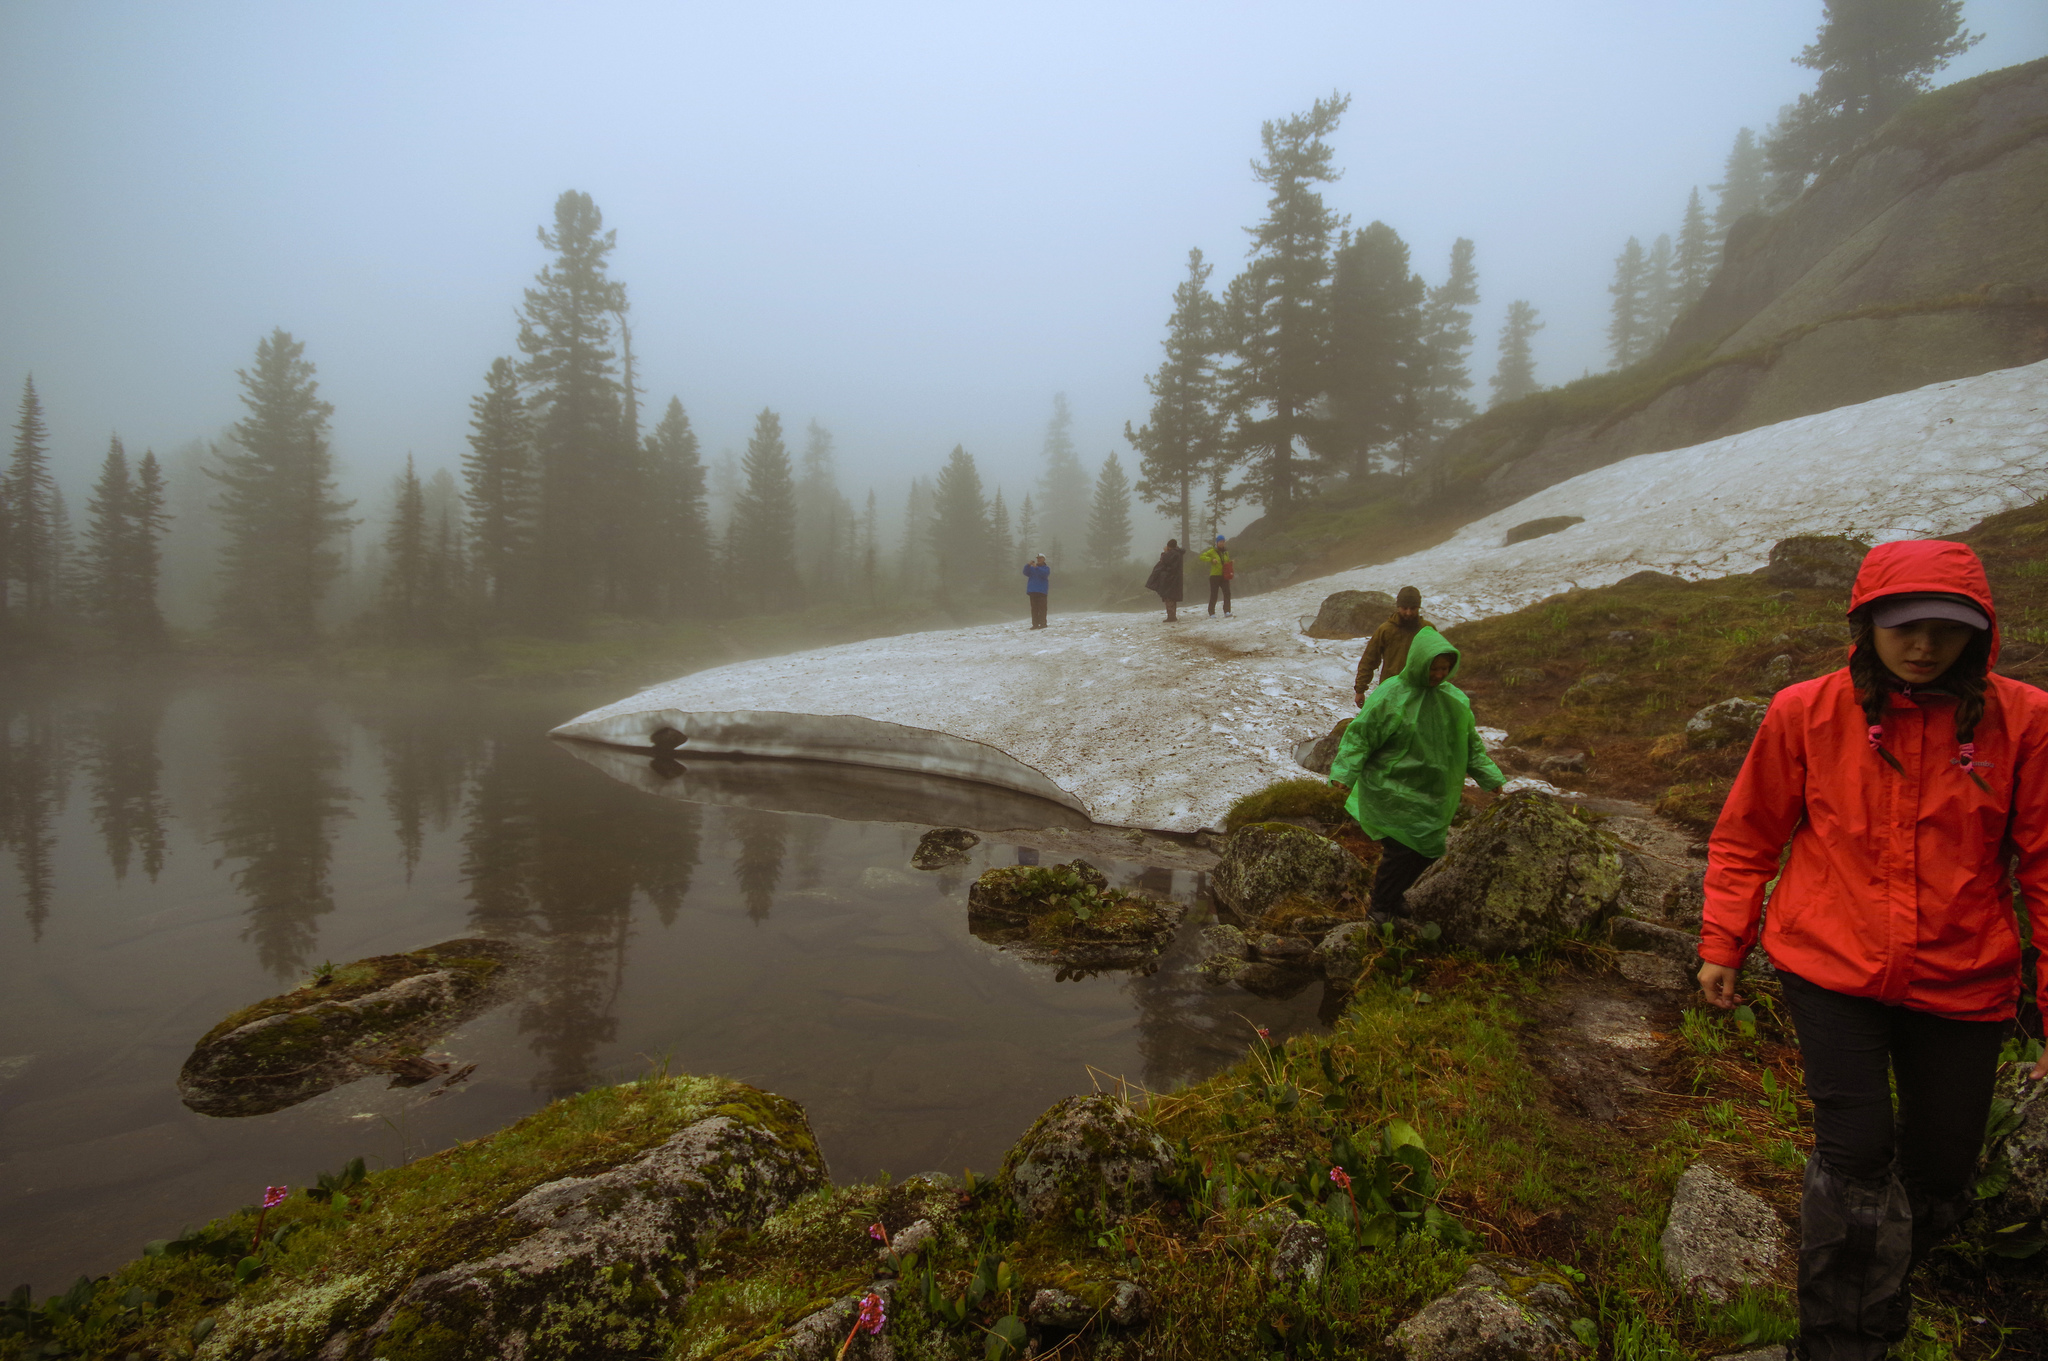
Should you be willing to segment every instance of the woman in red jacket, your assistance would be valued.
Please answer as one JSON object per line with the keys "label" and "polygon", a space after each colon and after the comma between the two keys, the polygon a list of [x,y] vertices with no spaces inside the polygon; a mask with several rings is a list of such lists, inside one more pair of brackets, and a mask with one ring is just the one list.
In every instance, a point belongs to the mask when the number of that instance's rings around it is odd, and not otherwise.
{"label": "woman in red jacket", "polygon": [[[1819,1361],[1879,1357],[1906,1330],[1910,1267],[1966,1214],[2001,1044],[2011,1034],[2020,984],[2020,941],[2007,878],[2013,864],[2028,904],[2048,904],[2048,693],[1991,673],[2000,645],[1988,583],[1977,556],[1963,544],[1920,540],[1879,545],[1863,561],[1851,598],[1852,649],[1845,669],[1782,690],[1771,704],[1710,840],[1699,980],[1708,1003],[1731,1008],[1739,970],[1760,933],[1796,1028],[1814,1119],[1814,1146],[1803,1184],[1799,1270],[1800,1351]],[[1888,1075],[1898,1091],[1897,1139]],[[2031,1075],[2048,1075],[2048,1056]]]}

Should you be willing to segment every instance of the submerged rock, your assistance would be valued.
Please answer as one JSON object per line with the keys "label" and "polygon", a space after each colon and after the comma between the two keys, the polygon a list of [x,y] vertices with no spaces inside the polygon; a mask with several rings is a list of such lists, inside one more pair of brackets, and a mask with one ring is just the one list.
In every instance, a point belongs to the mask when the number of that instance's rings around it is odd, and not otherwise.
{"label": "submerged rock", "polygon": [[1707,1164],[1695,1163],[1681,1176],[1674,1191],[1666,1229],[1660,1240],[1666,1275],[1679,1290],[1725,1305],[1747,1286],[1766,1283],[1787,1255],[1785,1230],[1766,1203]]}
{"label": "submerged rock", "polygon": [[969,851],[980,842],[980,837],[971,831],[959,828],[934,828],[924,833],[911,857],[911,863],[920,870],[934,870],[965,863],[969,860]]}
{"label": "submerged rock", "polygon": [[1103,875],[1085,860],[1062,865],[1001,867],[984,872],[969,891],[969,929],[979,938],[1011,949],[1035,961],[1078,970],[1129,968],[1149,963],[1162,951],[1185,912],[1185,907],[1112,889]]}
{"label": "submerged rock", "polygon": [[266,1114],[286,1108],[388,1064],[487,1005],[505,968],[517,958],[517,949],[504,941],[460,938],[406,954],[373,956],[328,971],[289,993],[266,999],[229,1016],[201,1038],[179,1072],[178,1087],[185,1106],[199,1113],[226,1117]]}
{"label": "submerged rock", "polygon": [[1362,912],[1372,877],[1362,862],[1334,840],[1285,822],[1260,822],[1241,827],[1228,838],[1210,885],[1218,901],[1246,924],[1275,929],[1291,918],[1343,916]]}
{"label": "submerged rock", "polygon": [[1572,1325],[1588,1314],[1570,1282],[1557,1273],[1515,1258],[1488,1256],[1471,1266],[1455,1291],[1436,1299],[1395,1329],[1388,1342],[1406,1361],[1558,1361],[1590,1355]]}
{"label": "submerged rock", "polygon": [[1027,1220],[1065,1219],[1074,1209],[1091,1210],[1104,1203],[1117,1215],[1127,1214],[1156,1202],[1164,1193],[1158,1182],[1176,1165],[1173,1150],[1151,1124],[1113,1096],[1095,1094],[1066,1098],[1043,1114],[1007,1156],[999,1176]]}
{"label": "submerged rock", "polygon": [[1528,949],[1603,920],[1613,912],[1625,886],[1618,840],[1591,824],[1583,812],[1536,791],[1520,791],[1501,797],[1471,821],[1406,894],[1406,909],[1414,920],[1437,923],[1446,943],[1494,954]]}

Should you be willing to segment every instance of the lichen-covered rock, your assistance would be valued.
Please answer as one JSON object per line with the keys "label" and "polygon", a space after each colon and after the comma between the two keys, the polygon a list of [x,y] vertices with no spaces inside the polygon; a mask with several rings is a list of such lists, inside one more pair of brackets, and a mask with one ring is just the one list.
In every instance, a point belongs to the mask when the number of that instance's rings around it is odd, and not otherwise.
{"label": "lichen-covered rock", "polygon": [[2048,1215],[2048,1100],[2041,1099],[2048,1082],[2029,1079],[2030,1063],[2006,1064],[1997,1077],[1991,1122],[1992,1138],[1985,1162],[1982,1186],[1991,1192],[1986,1207],[1993,1230]]}
{"label": "lichen-covered rock", "polygon": [[[895,1282],[881,1279],[798,1320],[775,1346],[764,1354],[769,1361],[837,1361],[841,1347],[853,1331],[863,1299],[871,1293],[881,1298],[886,1316],[893,1302]],[[857,1333],[843,1355],[850,1361],[893,1361],[897,1354],[893,1345],[894,1334],[886,1322],[880,1334]]]}
{"label": "lichen-covered rock", "polygon": [[1743,1287],[1767,1282],[1787,1256],[1786,1233],[1776,1216],[1759,1197],[1737,1185],[1708,1164],[1696,1163],[1681,1176],[1675,1189],[1666,1229],[1660,1240],[1666,1275],[1679,1290],[1722,1304],[1731,1301]]}
{"label": "lichen-covered rock", "polygon": [[1761,688],[1767,693],[1772,694],[1789,686],[1793,680],[1793,659],[1790,654],[1778,654],[1770,659],[1762,670]]}
{"label": "lichen-covered rock", "polygon": [[1619,678],[1610,673],[1598,672],[1582,676],[1561,694],[1558,701],[1561,706],[1572,706],[1596,702],[1605,692],[1619,683]]}
{"label": "lichen-covered rock", "polygon": [[1094,1309],[1081,1298],[1064,1290],[1049,1287],[1035,1291],[1026,1309],[1025,1318],[1031,1327],[1062,1332],[1071,1332],[1082,1328],[1093,1317]]}
{"label": "lichen-covered rock", "polygon": [[1298,750],[1297,763],[1316,774],[1327,776],[1333,765],[1351,720],[1348,716],[1338,721],[1327,734],[1306,745],[1306,751]]}
{"label": "lichen-covered rock", "polygon": [[1395,599],[1382,591],[1342,590],[1325,597],[1314,619],[1304,631],[1310,637],[1322,639],[1348,639],[1370,636],[1395,610]]}
{"label": "lichen-covered rock", "polygon": [[1027,1220],[1064,1219],[1075,1209],[1090,1209],[1103,1202],[1119,1215],[1153,1204],[1162,1194],[1158,1180],[1172,1170],[1176,1161],[1172,1149],[1151,1124],[1111,1095],[1094,1094],[1066,1098],[1044,1113],[1006,1157],[999,1176]]}
{"label": "lichen-covered rock", "polygon": [[1275,925],[1289,915],[1338,915],[1357,908],[1369,891],[1370,874],[1356,857],[1332,840],[1288,823],[1264,822],[1243,826],[1229,836],[1210,884],[1218,902],[1247,924]]}
{"label": "lichen-covered rock", "polygon": [[924,833],[911,857],[911,863],[920,870],[935,870],[965,863],[970,859],[969,851],[980,842],[979,836],[968,830],[957,828],[935,828]]}
{"label": "lichen-covered rock", "polygon": [[1732,745],[1746,745],[1758,729],[1768,706],[1756,700],[1742,697],[1732,697],[1699,710],[1687,723],[1685,730],[1687,745],[1699,749],[1712,749]]}
{"label": "lichen-covered rock", "polygon": [[1416,921],[1437,923],[1445,942],[1493,954],[1527,949],[1602,921],[1613,912],[1625,884],[1621,852],[1617,839],[1593,825],[1583,812],[1536,791],[1519,791],[1500,798],[1469,823],[1405,896],[1408,916]]}
{"label": "lichen-covered rock", "polygon": [[1086,861],[1061,865],[1001,867],[984,872],[969,891],[969,929],[976,937],[1012,950],[1032,960],[1074,970],[1117,969],[1147,965],[1161,953],[1184,914],[1186,907],[1112,889],[1103,875]]}
{"label": "lichen-covered rock", "polygon": [[1771,548],[1764,574],[1766,581],[1781,587],[1846,590],[1852,585],[1863,558],[1870,550],[1870,544],[1844,536],[1801,535],[1780,540]]}
{"label": "lichen-covered rock", "polygon": [[1395,1329],[1388,1342],[1406,1361],[1565,1361],[1590,1355],[1571,1325],[1588,1314],[1570,1282],[1556,1273],[1520,1259],[1488,1255],[1473,1265],[1453,1292],[1434,1300]]}
{"label": "lichen-covered rock", "polygon": [[1317,955],[1325,978],[1335,983],[1348,983],[1358,978],[1363,971],[1365,953],[1376,938],[1375,928],[1367,921],[1343,923],[1326,933],[1318,944]]}
{"label": "lichen-covered rock", "polygon": [[1269,1278],[1276,1284],[1299,1283],[1312,1286],[1320,1281],[1327,1263],[1327,1236],[1322,1227],[1309,1221],[1296,1218],[1277,1235],[1268,1268]]}
{"label": "lichen-covered rock", "polygon": [[233,1013],[200,1039],[176,1080],[184,1105],[198,1113],[226,1117],[265,1114],[281,1110],[371,1072],[380,1059],[421,1044],[487,1005],[505,968],[517,958],[517,948],[500,940],[458,939],[404,954],[371,957],[324,971],[302,986]]}

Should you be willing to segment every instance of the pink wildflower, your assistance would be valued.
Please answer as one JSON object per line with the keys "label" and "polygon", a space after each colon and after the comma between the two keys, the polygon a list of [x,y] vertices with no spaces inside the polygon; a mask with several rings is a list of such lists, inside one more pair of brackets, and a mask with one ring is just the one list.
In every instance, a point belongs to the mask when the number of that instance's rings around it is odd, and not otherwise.
{"label": "pink wildflower", "polygon": [[867,1231],[869,1236],[876,1241],[886,1244],[890,1240],[882,1223],[877,1222],[870,1225]]}
{"label": "pink wildflower", "polygon": [[870,1292],[861,1301],[858,1314],[857,1327],[866,1331],[871,1335],[880,1335],[886,1323],[886,1313],[883,1299],[876,1293]]}
{"label": "pink wildflower", "polygon": [[1256,1031],[1259,1037],[1262,1041],[1270,1041],[1271,1037],[1270,1029],[1263,1027],[1255,1027]]}
{"label": "pink wildflower", "polygon": [[284,1186],[267,1187],[262,1204],[263,1209],[273,1208],[284,1201],[288,1194],[288,1187]]}
{"label": "pink wildflower", "polygon": [[1341,1167],[1333,1166],[1329,1169],[1330,1180],[1348,1191],[1351,1185],[1351,1178]]}

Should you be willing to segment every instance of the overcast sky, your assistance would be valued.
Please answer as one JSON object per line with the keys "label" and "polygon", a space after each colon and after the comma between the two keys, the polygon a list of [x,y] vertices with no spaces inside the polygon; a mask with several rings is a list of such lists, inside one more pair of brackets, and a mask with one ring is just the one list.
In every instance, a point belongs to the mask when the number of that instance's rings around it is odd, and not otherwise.
{"label": "overcast sky", "polygon": [[[492,357],[513,352],[520,292],[546,258],[534,236],[562,189],[589,191],[618,235],[613,271],[630,289],[640,372],[650,404],[681,396],[708,454],[742,446],[756,411],[773,406],[793,432],[813,417],[835,432],[848,491],[934,471],[957,441],[1016,499],[1033,475],[1053,393],[1069,393],[1081,450],[1092,466],[1144,417],[1170,299],[1192,245],[1215,260],[1217,287],[1239,268],[1264,195],[1249,173],[1261,126],[1338,89],[1354,99],[1333,144],[1344,175],[1327,197],[1357,225],[1382,218],[1411,243],[1416,269],[1437,283],[1456,236],[1475,239],[1482,297],[1473,366],[1482,404],[1502,312],[1517,297],[1540,308],[1539,378],[1550,385],[1600,367],[1611,262],[1627,237],[1675,231],[1689,187],[1707,198],[1738,127],[1762,127],[1813,78],[1790,61],[1819,24],[1821,0],[1446,0],[1442,3],[900,4],[130,3],[0,0],[0,371],[10,422],[23,376],[33,371],[68,487],[81,492],[111,433],[162,452],[239,416],[235,373],[272,326],[290,330],[316,365],[352,489],[387,476],[411,450],[426,468],[457,465],[473,396]],[[1967,0],[1967,22],[1988,35],[1943,81],[2048,53],[2048,7],[2039,0]]]}

